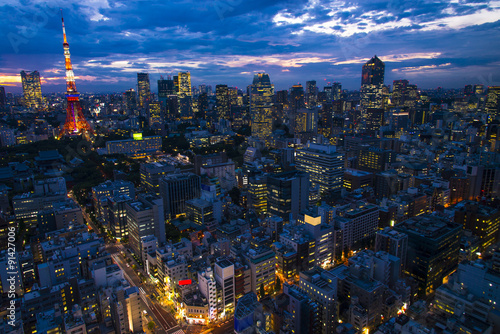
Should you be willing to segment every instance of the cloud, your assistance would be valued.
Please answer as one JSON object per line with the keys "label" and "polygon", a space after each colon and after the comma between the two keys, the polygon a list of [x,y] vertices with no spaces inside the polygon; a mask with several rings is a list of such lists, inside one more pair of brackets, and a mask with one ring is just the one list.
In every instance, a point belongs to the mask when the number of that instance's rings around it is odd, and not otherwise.
{"label": "cloud", "polygon": [[16,50],[8,38],[0,39],[0,85],[14,85],[13,92],[21,92],[19,74],[20,70],[38,70],[45,79],[42,91],[64,91],[64,63],[59,7],[63,9],[78,89],[84,91],[119,91],[136,86],[136,72],[148,71],[151,75],[152,89],[159,74],[173,74],[179,71],[191,71],[193,86],[199,83],[214,84],[224,83],[239,87],[249,85],[256,70],[268,72],[277,88],[288,88],[291,82],[310,80],[342,81],[343,88],[359,89],[362,64],[376,53],[386,64],[386,82],[408,75],[418,84],[459,86],[475,76],[500,75],[494,63],[500,59],[500,49],[494,46],[500,38],[499,1],[469,1],[391,0],[387,2],[367,1],[273,0],[217,0],[225,6],[223,12],[217,11],[213,1],[175,0],[169,1],[135,1],[93,0],[79,4],[54,0],[5,0],[0,5],[4,19],[0,23],[4,36],[15,34],[23,40]]}

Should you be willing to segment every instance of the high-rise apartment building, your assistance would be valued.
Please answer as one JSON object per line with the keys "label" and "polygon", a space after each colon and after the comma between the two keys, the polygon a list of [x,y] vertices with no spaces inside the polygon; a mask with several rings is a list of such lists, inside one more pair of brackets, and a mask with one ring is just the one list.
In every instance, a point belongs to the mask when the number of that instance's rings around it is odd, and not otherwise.
{"label": "high-rise apartment building", "polygon": [[21,76],[23,91],[23,105],[28,108],[37,108],[42,106],[43,102],[42,97],[40,76],[39,72],[35,71],[31,72],[21,71]]}
{"label": "high-rise apartment building", "polygon": [[151,99],[151,94],[150,85],[149,74],[147,73],[137,73],[138,89],[138,97],[139,107],[141,108],[145,108],[150,101]]}
{"label": "high-rise apartment building", "polygon": [[302,171],[309,175],[309,179],[311,186],[319,186],[321,193],[332,192],[340,192],[343,185],[344,167],[344,154],[337,151],[335,146],[331,145],[322,145],[309,143],[306,147],[297,151],[296,156],[296,169]]}
{"label": "high-rise apartment building", "polygon": [[270,81],[269,75],[266,73],[259,73],[254,76],[253,83],[250,88],[251,92],[250,99],[250,110],[252,123],[251,126],[251,135],[263,139],[267,138],[271,135],[273,122],[272,114],[272,110],[274,91],[274,86]]}

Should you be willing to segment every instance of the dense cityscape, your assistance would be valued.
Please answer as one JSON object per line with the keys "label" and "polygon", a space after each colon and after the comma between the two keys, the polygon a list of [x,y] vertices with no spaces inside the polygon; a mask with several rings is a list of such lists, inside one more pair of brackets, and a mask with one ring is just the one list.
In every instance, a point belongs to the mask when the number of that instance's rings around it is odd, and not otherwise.
{"label": "dense cityscape", "polygon": [[37,69],[18,73],[23,93],[12,92],[8,85],[0,88],[0,333],[77,334],[145,333],[326,334],[500,334],[500,150],[500,86],[471,81],[465,87],[421,89],[417,77],[411,81],[403,77],[389,82],[385,79],[390,63],[370,53],[358,66],[359,89],[344,89],[341,82],[304,78],[303,83],[290,83],[289,89],[275,90],[274,76],[261,70],[248,74],[248,86],[237,88],[225,81],[194,85],[196,70],[179,71],[153,81],[151,72],[130,73],[137,86],[113,93],[79,93],[70,52],[71,31],[67,32],[62,18],[61,52],[64,62],[66,89],[58,93],[44,93],[44,80]]}

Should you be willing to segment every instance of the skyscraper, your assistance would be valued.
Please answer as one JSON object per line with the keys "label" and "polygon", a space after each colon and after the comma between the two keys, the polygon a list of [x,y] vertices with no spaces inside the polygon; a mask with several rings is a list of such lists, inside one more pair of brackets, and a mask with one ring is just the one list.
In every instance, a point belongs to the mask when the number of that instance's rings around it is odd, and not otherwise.
{"label": "skyscraper", "polygon": [[500,86],[490,86],[492,87],[488,87],[487,99],[486,104],[486,112],[491,115],[494,116],[499,116],[500,114]]}
{"label": "skyscraper", "polygon": [[0,107],[5,106],[6,104],[6,99],[5,88],[0,86]]}
{"label": "skyscraper", "polygon": [[290,101],[291,109],[295,111],[297,110],[305,107],[304,92],[303,86],[299,84],[295,85],[293,85],[290,90]]}
{"label": "skyscraper", "polygon": [[251,86],[250,107],[252,123],[251,128],[251,135],[263,139],[269,137],[272,132],[272,126],[273,122],[272,115],[272,106],[274,91],[274,85],[271,84],[269,76],[267,73],[259,73],[254,76],[253,83]]}
{"label": "skyscraper", "polygon": [[223,84],[218,84],[220,85],[216,85],[216,106],[217,114],[220,119],[225,119],[229,118],[230,110],[229,99],[228,86]]}
{"label": "skyscraper", "polygon": [[173,78],[172,80],[170,76],[166,79],[162,78],[158,81],[158,97],[159,101],[164,105],[162,106],[166,106],[168,98],[172,96],[176,95]]}
{"label": "skyscraper", "polygon": [[124,94],[124,100],[127,110],[129,114],[134,114],[136,113],[137,105],[137,98],[136,93],[134,89],[128,89]]}
{"label": "skyscraper", "polygon": [[23,102],[25,107],[30,108],[39,108],[42,104],[42,97],[41,86],[40,75],[38,71],[29,72],[21,71],[21,75],[23,90]]}
{"label": "skyscraper", "polygon": [[147,104],[150,100],[151,93],[150,89],[150,85],[149,74],[147,73],[137,73],[138,86],[139,106],[141,108],[143,108],[147,106]]}
{"label": "skyscraper", "polygon": [[[178,101],[179,111],[181,118],[192,118],[192,110],[191,101],[192,97],[190,72],[179,72],[177,77],[178,91]],[[174,85],[175,83],[175,77],[174,79]]]}
{"label": "skyscraper", "polygon": [[361,108],[364,112],[368,108],[381,108],[383,105],[382,91],[384,86],[383,85],[384,81],[385,65],[377,56],[375,56],[363,65],[362,72],[361,99]]}
{"label": "skyscraper", "polygon": [[368,62],[363,65],[362,72],[362,79],[361,86],[368,85],[383,85],[384,81],[385,68],[385,64],[375,55],[375,56],[368,61]]}
{"label": "skyscraper", "polygon": [[309,108],[315,106],[317,101],[317,89],[316,82],[315,80],[311,80],[306,82],[306,99],[307,105]]}

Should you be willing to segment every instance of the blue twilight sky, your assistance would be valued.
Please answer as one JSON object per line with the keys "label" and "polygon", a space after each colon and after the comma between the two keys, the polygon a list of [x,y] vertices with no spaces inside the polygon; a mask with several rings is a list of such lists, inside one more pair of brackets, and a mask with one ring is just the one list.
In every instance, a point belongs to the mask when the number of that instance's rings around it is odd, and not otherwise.
{"label": "blue twilight sky", "polygon": [[327,82],[339,81],[348,89],[359,89],[362,64],[375,54],[386,63],[385,84],[391,84],[394,79],[407,79],[423,88],[461,88],[466,84],[500,85],[500,1],[464,0],[445,1],[403,0],[379,1],[375,0],[349,1],[290,0],[204,0],[136,1],[86,0],[80,5],[75,1],[1,0],[0,5],[2,16],[0,23],[0,83],[10,92],[21,92],[19,71],[24,70],[39,70],[42,77],[42,89],[44,93],[64,91],[64,64],[60,10],[63,9],[78,90],[82,92],[106,92],[123,91],[136,86],[136,72],[150,72],[152,90],[156,92],[156,81],[161,74],[165,76],[180,71],[191,71],[192,85],[221,83],[243,88],[250,84],[255,72],[268,72],[277,90],[287,89],[293,84],[316,80],[321,90]]}

